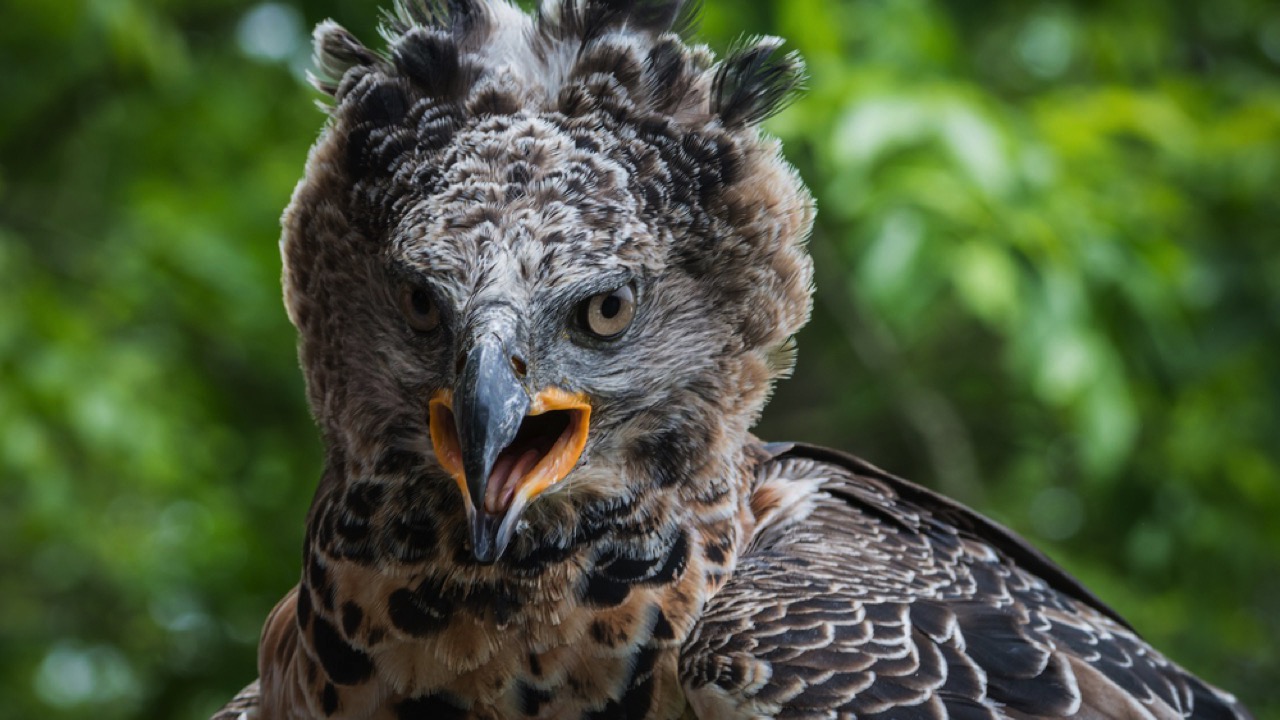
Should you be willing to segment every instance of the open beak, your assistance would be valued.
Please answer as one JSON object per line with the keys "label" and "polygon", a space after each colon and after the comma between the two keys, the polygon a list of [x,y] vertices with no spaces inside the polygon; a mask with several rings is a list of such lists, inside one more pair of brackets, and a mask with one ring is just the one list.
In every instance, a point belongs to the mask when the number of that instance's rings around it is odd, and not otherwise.
{"label": "open beak", "polygon": [[584,395],[550,387],[530,396],[518,380],[509,354],[498,343],[481,342],[469,353],[456,390],[438,390],[430,400],[430,432],[436,456],[444,469],[452,475],[464,498],[470,524],[473,556],[480,562],[494,562],[511,542],[519,516],[533,499],[568,475],[576,466],[587,440],[591,408]]}

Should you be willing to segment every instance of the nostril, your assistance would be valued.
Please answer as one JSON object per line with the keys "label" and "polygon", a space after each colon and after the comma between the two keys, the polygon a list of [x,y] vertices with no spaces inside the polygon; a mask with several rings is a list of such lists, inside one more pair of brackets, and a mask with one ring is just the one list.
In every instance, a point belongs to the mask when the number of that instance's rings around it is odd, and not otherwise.
{"label": "nostril", "polygon": [[525,361],[518,356],[514,355],[511,358],[511,363],[516,376],[523,379],[527,374],[527,367]]}

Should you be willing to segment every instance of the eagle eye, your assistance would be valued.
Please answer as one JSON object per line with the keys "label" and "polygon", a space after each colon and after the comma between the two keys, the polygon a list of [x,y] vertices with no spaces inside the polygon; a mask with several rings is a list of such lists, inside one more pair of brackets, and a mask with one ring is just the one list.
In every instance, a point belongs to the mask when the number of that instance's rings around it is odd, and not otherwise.
{"label": "eagle eye", "polygon": [[440,310],[428,292],[421,287],[405,286],[402,291],[400,301],[401,309],[409,325],[415,330],[421,332],[428,332],[434,330],[440,325],[441,317]]}
{"label": "eagle eye", "polygon": [[635,292],[633,284],[628,284],[612,290],[595,295],[582,302],[578,309],[578,322],[581,328],[600,339],[613,339],[620,335],[630,326],[635,314]]}

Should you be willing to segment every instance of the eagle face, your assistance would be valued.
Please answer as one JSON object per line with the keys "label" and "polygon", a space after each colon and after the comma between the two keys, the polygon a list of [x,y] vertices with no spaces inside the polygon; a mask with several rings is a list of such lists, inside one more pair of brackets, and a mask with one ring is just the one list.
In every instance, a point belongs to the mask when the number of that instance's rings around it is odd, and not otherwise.
{"label": "eagle face", "polygon": [[389,254],[402,314],[404,363],[422,370],[406,401],[421,410],[430,397],[428,421],[435,457],[458,484],[471,528],[470,544],[478,561],[493,561],[514,537],[516,524],[535,499],[554,488],[543,504],[580,493],[623,496],[645,490],[651,475],[641,439],[659,432],[692,384],[712,380],[718,339],[735,333],[706,279],[681,268],[672,256],[672,233],[651,215],[648,224],[632,176],[649,149],[626,146],[613,134],[591,126],[591,148],[580,149],[563,120],[523,114],[490,119],[458,135],[444,155],[446,192],[423,196],[398,224]]}
{"label": "eagle face", "polygon": [[285,219],[286,302],[297,327],[313,405],[329,441],[332,462],[375,468],[390,454],[401,453],[400,466],[436,466],[456,489],[471,554],[479,562],[493,562],[520,536],[522,553],[535,549],[536,537],[570,533],[575,509],[588,500],[623,502],[661,487],[715,474],[743,442],[775,378],[791,366],[785,343],[808,316],[811,266],[800,246],[811,223],[811,198],[773,143],[754,128],[799,80],[801,68],[795,56],[775,57],[776,40],[763,40],[718,66],[665,31],[680,3],[666,3],[665,15],[629,15],[608,3],[548,3],[534,20],[504,4],[403,5],[388,57],[375,55],[334,24],[317,29],[318,66],[334,76],[317,84],[337,101]]}

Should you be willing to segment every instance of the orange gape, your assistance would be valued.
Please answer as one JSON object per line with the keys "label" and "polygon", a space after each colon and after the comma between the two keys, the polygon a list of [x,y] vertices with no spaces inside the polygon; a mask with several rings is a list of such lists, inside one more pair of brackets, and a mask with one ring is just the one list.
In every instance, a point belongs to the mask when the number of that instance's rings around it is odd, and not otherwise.
{"label": "orange gape", "polygon": [[[569,474],[576,465],[587,442],[591,408],[584,393],[573,393],[554,386],[538,392],[532,399],[529,415],[533,416],[559,410],[570,411],[570,422],[568,428],[554,443],[545,455],[521,477],[516,479],[517,485],[514,499],[509,503],[503,502],[505,510],[511,506],[522,507]],[[429,404],[431,440],[438,460],[443,468],[453,477],[469,510],[473,510],[462,461],[462,453],[452,410],[453,391],[445,389],[435,392]]]}

